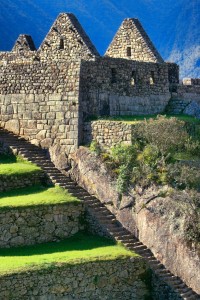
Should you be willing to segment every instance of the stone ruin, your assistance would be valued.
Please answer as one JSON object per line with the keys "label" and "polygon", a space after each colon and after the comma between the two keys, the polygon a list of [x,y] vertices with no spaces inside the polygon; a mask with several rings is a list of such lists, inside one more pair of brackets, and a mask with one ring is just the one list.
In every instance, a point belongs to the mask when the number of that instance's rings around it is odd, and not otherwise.
{"label": "stone ruin", "polygon": [[29,35],[20,35],[11,52],[0,52],[0,126],[28,139],[33,143],[48,149],[52,159],[60,169],[64,169],[68,162],[68,156],[78,148],[85,140],[83,127],[90,116],[148,115],[160,113],[164,111],[172,95],[177,98],[180,94],[187,98],[189,88],[189,96],[200,102],[200,94],[199,85],[193,85],[194,81],[190,81],[190,85],[179,85],[179,69],[176,64],[164,62],[140,23],[138,19],[125,19],[122,24],[104,56],[100,56],[98,52],[74,15],[70,13],[60,13],[38,50],[36,50],[33,40]]}

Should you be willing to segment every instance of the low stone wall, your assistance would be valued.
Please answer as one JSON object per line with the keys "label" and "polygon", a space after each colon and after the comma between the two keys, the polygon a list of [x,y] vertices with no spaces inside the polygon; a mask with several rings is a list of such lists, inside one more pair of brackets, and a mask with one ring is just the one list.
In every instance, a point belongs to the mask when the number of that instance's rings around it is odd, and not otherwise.
{"label": "low stone wall", "polygon": [[131,144],[131,135],[132,129],[131,125],[127,124],[123,122],[104,121],[98,120],[100,121],[96,121],[86,122],[84,125],[84,144],[89,144],[93,140],[97,141],[100,145],[105,146],[112,146],[122,142],[126,144]]}
{"label": "low stone wall", "polygon": [[147,268],[144,261],[140,258],[132,258],[128,259],[121,259],[109,261],[103,261],[91,262],[74,265],[65,265],[44,270],[34,271],[2,276],[0,278],[0,299],[9,300],[16,300],[20,299],[27,300],[34,299],[41,300],[45,299],[54,300],[58,299],[77,300],[85,299],[90,300],[114,300],[118,299],[131,300],[139,300],[147,299],[148,291],[146,284],[141,279],[146,277]]}
{"label": "low stone wall", "polygon": [[47,183],[47,178],[45,174],[41,171],[39,171],[33,174],[29,174],[18,176],[13,175],[13,176],[0,175],[0,192],[8,191],[10,190],[27,187],[43,183],[41,184]]}
{"label": "low stone wall", "polygon": [[28,207],[14,208],[10,209],[0,210],[0,248],[6,248],[18,246],[29,245],[53,241],[58,241],[65,238],[72,236],[84,227],[80,222],[84,212],[84,208],[82,203],[75,204],[49,205],[44,205]]}

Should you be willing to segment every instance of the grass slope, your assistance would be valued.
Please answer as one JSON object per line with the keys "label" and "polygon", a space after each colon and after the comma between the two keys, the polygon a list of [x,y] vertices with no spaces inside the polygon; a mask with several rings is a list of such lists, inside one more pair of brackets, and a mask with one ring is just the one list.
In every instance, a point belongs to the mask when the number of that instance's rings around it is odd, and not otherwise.
{"label": "grass slope", "polygon": [[4,155],[0,155],[0,177],[1,175],[9,177],[10,176],[21,176],[33,174],[37,172],[42,171],[41,168],[25,160],[18,156],[16,157],[11,155],[11,156]]}
{"label": "grass slope", "polygon": [[31,207],[39,205],[51,205],[58,204],[71,203],[76,204],[80,202],[78,199],[70,194],[65,190],[57,186],[55,187],[50,187],[50,188],[39,186],[32,186],[34,187],[30,187],[18,189],[6,192],[1,193],[0,198],[0,211],[3,210],[12,208],[27,207]]}
{"label": "grass slope", "polygon": [[137,256],[137,254],[125,249],[122,245],[118,244],[117,245],[111,240],[89,234],[90,233],[79,233],[74,236],[58,243],[49,243],[32,246],[28,246],[24,247],[7,249],[0,249],[0,275],[8,274],[33,270],[52,268],[67,264],[73,265],[75,264],[99,261],[122,259],[130,257]]}

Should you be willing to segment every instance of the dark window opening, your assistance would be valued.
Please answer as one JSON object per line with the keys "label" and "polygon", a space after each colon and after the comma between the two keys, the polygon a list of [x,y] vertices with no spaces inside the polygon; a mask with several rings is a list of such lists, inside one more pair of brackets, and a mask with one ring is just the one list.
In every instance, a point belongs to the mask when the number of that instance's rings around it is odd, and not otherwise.
{"label": "dark window opening", "polygon": [[156,84],[155,83],[155,76],[153,71],[151,71],[150,80],[150,85]]}
{"label": "dark window opening", "polygon": [[116,81],[116,73],[117,75],[116,70],[117,69],[112,68],[111,71],[111,83],[116,83],[117,79]]}
{"label": "dark window opening", "polygon": [[60,40],[60,45],[59,49],[62,50],[64,49],[64,39],[62,37]]}
{"label": "dark window opening", "polygon": [[127,57],[131,57],[131,47],[127,47]]}
{"label": "dark window opening", "polygon": [[137,80],[136,71],[132,71],[131,78],[131,85],[135,85],[137,82]]}

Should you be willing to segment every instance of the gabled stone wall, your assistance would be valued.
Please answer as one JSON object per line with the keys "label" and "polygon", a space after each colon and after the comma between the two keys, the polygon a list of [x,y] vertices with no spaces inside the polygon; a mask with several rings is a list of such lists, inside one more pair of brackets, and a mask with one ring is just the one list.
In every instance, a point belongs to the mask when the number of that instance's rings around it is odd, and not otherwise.
{"label": "gabled stone wall", "polygon": [[85,32],[77,19],[73,14],[69,13],[61,13],[56,20],[52,26],[49,32],[42,43],[38,51],[41,60],[49,60],[68,59],[72,60],[77,59],[83,59],[90,60],[94,58],[99,55],[96,49]]}
{"label": "gabled stone wall", "polygon": [[142,26],[138,19],[133,18],[129,18],[124,20],[113,40],[105,54],[107,56],[117,58],[125,58],[131,60],[148,62],[163,63],[163,60],[145,31]]}

